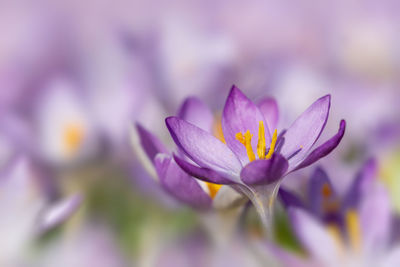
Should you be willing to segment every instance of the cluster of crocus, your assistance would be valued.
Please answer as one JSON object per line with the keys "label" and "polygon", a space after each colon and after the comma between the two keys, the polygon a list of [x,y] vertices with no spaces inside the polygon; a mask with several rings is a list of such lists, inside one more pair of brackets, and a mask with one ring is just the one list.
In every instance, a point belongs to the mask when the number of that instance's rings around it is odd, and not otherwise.
{"label": "cluster of crocus", "polygon": [[[237,87],[233,86],[223,108],[221,121],[200,99],[192,97],[186,99],[175,116],[166,118],[166,125],[176,146],[175,151],[171,152],[158,138],[138,123],[136,128],[141,146],[155,169],[161,186],[169,194],[199,211],[222,207],[216,203],[222,200],[224,209],[240,206],[248,200],[252,203],[265,227],[267,238],[265,249],[285,266],[396,266],[400,264],[399,249],[396,237],[390,236],[393,219],[389,197],[386,189],[378,179],[378,165],[375,159],[367,160],[343,195],[337,192],[324,169],[317,166],[309,180],[305,201],[281,184],[284,177],[289,174],[311,165],[326,156],[338,146],[344,136],[346,125],[345,121],[341,120],[338,132],[329,139],[314,147],[326,125],[330,107],[330,95],[319,98],[306,109],[288,128],[278,129],[279,111],[277,103],[273,98],[264,98],[256,104],[244,95]],[[273,242],[275,203],[277,195],[286,212],[294,232],[294,237],[302,246],[298,254],[287,250]]]}
{"label": "cluster of crocus", "polygon": [[227,185],[250,199],[253,203],[266,227],[270,228],[273,205],[282,180],[286,175],[312,164],[321,158],[329,154],[340,142],[345,132],[345,121],[341,121],[338,133],[321,145],[313,149],[314,145],[320,136],[327,122],[330,106],[330,95],[322,97],[316,101],[289,127],[278,132],[276,128],[278,122],[279,112],[276,101],[270,98],[262,99],[257,105],[245,96],[237,87],[233,86],[226,101],[222,114],[221,124],[222,134],[219,138],[210,132],[213,119],[212,114],[206,106],[200,102],[191,100],[186,101],[178,115],[166,119],[167,126],[178,150],[174,155],[165,156],[166,150],[156,138],[138,125],[143,147],[156,166],[161,182],[167,190],[180,199],[184,198],[187,202],[193,201],[198,205],[208,204],[209,200],[201,189],[199,180],[207,183],[211,198],[222,185]]}

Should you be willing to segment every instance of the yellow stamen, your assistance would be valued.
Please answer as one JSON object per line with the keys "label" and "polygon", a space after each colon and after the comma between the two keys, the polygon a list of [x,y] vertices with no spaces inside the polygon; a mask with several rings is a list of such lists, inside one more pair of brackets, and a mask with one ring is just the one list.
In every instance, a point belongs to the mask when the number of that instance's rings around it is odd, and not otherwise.
{"label": "yellow stamen", "polygon": [[268,153],[265,157],[265,159],[270,159],[272,156],[274,152],[277,140],[277,131],[276,128],[273,134],[271,143],[270,148]]}
{"label": "yellow stamen", "polygon": [[265,131],[263,121],[259,121],[259,137],[257,147],[257,152],[259,159],[265,159],[266,145],[265,135]]}
{"label": "yellow stamen", "polygon": [[346,213],[346,224],[348,233],[349,241],[351,245],[354,250],[358,250],[360,249],[361,239],[360,225],[358,215],[356,211],[352,210],[351,210]]}
{"label": "yellow stamen", "polygon": [[206,182],[206,184],[209,190],[209,194],[212,199],[214,199],[214,198],[222,186],[223,185],[217,184]]}
{"label": "yellow stamen", "polygon": [[[277,140],[277,130],[274,131],[271,142],[269,150],[267,155],[265,155],[266,149],[265,130],[263,121],[259,121],[259,137],[257,145],[257,154],[259,159],[270,159],[274,153]],[[253,135],[251,134],[249,130],[247,130],[244,135],[240,132],[235,135],[236,139],[245,146],[249,160],[252,161],[256,159],[253,149],[251,145],[251,139]]]}
{"label": "yellow stamen", "polygon": [[83,140],[84,136],[84,130],[81,125],[74,123],[66,126],[63,133],[63,141],[65,145],[67,153],[72,154],[76,152],[80,146]]}
{"label": "yellow stamen", "polygon": [[244,145],[245,145],[245,140],[242,133],[240,132],[236,134],[235,137],[238,141]]}
{"label": "yellow stamen", "polygon": [[254,161],[256,159],[251,144],[251,139],[253,135],[251,134],[249,130],[247,130],[244,135],[240,132],[235,135],[236,139],[244,145],[246,149],[248,157],[250,161]]}

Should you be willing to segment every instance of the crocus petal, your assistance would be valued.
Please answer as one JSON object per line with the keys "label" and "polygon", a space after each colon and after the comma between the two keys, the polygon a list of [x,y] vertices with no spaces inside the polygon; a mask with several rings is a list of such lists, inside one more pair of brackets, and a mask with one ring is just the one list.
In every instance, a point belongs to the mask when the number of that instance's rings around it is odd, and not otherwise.
{"label": "crocus petal", "polygon": [[[326,156],[338,146],[342,139],[344,135],[346,126],[346,123],[343,119],[340,123],[340,126],[337,134],[321,145],[319,146],[310,153],[297,167],[291,164],[289,168],[289,170],[290,171],[294,171],[308,166],[312,164],[322,158]],[[295,169],[291,170],[290,169],[294,168]]]}
{"label": "crocus petal", "polygon": [[279,198],[286,209],[287,209],[290,207],[294,207],[301,208],[305,209],[305,206],[303,202],[296,195],[285,189],[281,187],[279,190],[278,195]]}
{"label": "crocus petal", "polygon": [[324,211],[323,208],[323,202],[324,198],[331,199],[335,198],[336,194],[333,188],[329,178],[325,171],[321,168],[318,167],[314,172],[309,180],[309,184],[308,189],[309,189],[308,196],[310,208],[311,212],[317,216],[321,217]]}
{"label": "crocus petal", "polygon": [[296,208],[291,208],[289,211],[289,215],[296,234],[299,240],[311,255],[312,258],[317,259],[324,263],[334,262],[339,256],[340,245],[339,248],[337,242],[330,234],[325,228],[308,214],[304,210]]}
{"label": "crocus petal", "polygon": [[391,205],[388,193],[382,184],[376,183],[369,191],[367,197],[364,197],[359,210],[360,216],[362,243],[366,252],[371,252],[383,249],[389,244],[389,238],[391,222]]}
{"label": "crocus petal", "polygon": [[243,164],[250,162],[245,148],[236,138],[236,134],[240,132],[245,133],[248,129],[252,135],[253,134],[252,142],[253,151],[256,151],[258,139],[259,125],[259,121],[263,121],[265,129],[265,138],[268,145],[271,141],[270,132],[268,126],[265,122],[264,117],[258,107],[249,99],[235,86],[233,86],[226,101],[222,117],[222,128],[225,140],[230,149],[237,155]]}
{"label": "crocus petal", "polygon": [[279,119],[279,110],[278,105],[275,99],[271,98],[263,98],[258,104],[258,106],[266,121],[268,125],[270,131],[270,135],[272,135],[274,130],[277,128],[277,124]]}
{"label": "crocus petal", "polygon": [[199,99],[195,97],[189,97],[184,101],[177,114],[179,118],[195,125],[204,130],[211,133],[214,119],[213,115],[210,109]]}
{"label": "crocus petal", "polygon": [[209,133],[192,124],[191,124],[176,117],[170,117],[166,119],[166,123],[173,139],[179,148],[190,158],[201,167],[211,169],[217,172],[224,177],[230,177],[233,181],[238,180],[239,174],[242,166],[239,160],[236,156],[225,144]]}
{"label": "crocus petal", "polygon": [[288,163],[286,159],[282,156],[278,154],[274,154],[272,158],[268,160],[256,160],[251,162],[244,167],[241,172],[241,180],[245,183],[249,185],[269,184],[276,181],[281,178],[282,178],[286,171],[288,167]]}
{"label": "crocus petal", "polygon": [[136,125],[137,131],[139,135],[140,140],[140,144],[150,160],[153,161],[154,157],[159,153],[168,153],[168,150],[158,138],[148,131],[142,126],[138,123]]}
{"label": "crocus petal", "polygon": [[181,167],[183,171],[192,176],[204,181],[217,184],[231,184],[235,183],[231,179],[223,177],[218,173],[214,171],[211,169],[199,167],[192,164],[187,161],[182,159],[174,154],[174,159],[177,164]]}
{"label": "crocus petal", "polygon": [[166,154],[158,154],[154,160],[156,169],[160,179],[160,183],[163,188],[169,193],[177,199],[187,204],[199,209],[205,209],[210,207],[212,203],[210,196],[204,191],[196,180],[183,171],[181,169],[175,162],[172,157]]}
{"label": "crocus petal", "polygon": [[290,158],[289,162],[291,166],[296,166],[307,154],[319,137],[326,124],[328,118],[330,106],[330,94],[317,100],[304,112],[303,112],[289,128],[284,136],[285,142],[281,152],[287,158],[293,155],[296,151],[300,151]]}
{"label": "crocus petal", "polygon": [[39,231],[42,232],[54,227],[63,222],[68,218],[79,208],[82,201],[82,196],[79,194],[75,194],[54,204],[45,210],[43,214],[41,214],[39,221]]}
{"label": "crocus petal", "polygon": [[377,163],[375,159],[369,159],[364,165],[355,178],[352,184],[347,192],[345,196],[345,200],[344,206],[345,204],[346,209],[353,208],[357,208],[360,200],[363,196],[368,197],[367,195],[369,190],[368,190],[372,185],[377,176]]}

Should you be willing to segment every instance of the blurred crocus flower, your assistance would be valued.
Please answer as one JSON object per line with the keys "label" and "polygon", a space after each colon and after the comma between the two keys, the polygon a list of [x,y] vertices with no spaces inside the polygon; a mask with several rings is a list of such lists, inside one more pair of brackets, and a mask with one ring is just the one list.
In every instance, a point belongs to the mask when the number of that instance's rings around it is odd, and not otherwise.
{"label": "blurred crocus flower", "polygon": [[377,164],[374,159],[369,159],[364,165],[353,180],[352,184],[348,188],[347,192],[343,195],[339,195],[333,186],[332,183],[327,174],[322,168],[317,168],[312,175],[309,181],[307,191],[308,200],[304,201],[290,191],[287,190],[281,187],[278,194],[280,199],[286,208],[295,207],[304,209],[311,213],[315,217],[327,224],[334,224],[341,228],[344,226],[347,217],[351,216],[351,212],[359,205],[363,193],[370,185],[374,180],[376,176]]}
{"label": "blurred crocus flower", "polygon": [[[391,205],[387,191],[376,179],[374,168],[370,165],[365,167],[348,191],[352,193],[343,199],[343,203],[352,203],[345,210],[342,224],[331,221],[321,221],[318,214],[313,215],[306,210],[298,207],[289,209],[289,215],[297,237],[307,252],[308,258],[286,252],[276,248],[271,248],[285,266],[389,266],[400,266],[400,245],[392,243],[391,232]],[[321,186],[322,192],[328,192],[327,187]],[[321,192],[316,191],[315,195],[321,195]]]}
{"label": "blurred crocus flower", "polygon": [[79,206],[81,199],[79,195],[73,195],[57,203],[49,203],[40,189],[34,168],[26,158],[18,158],[12,162],[2,171],[0,183],[2,193],[0,196],[0,207],[2,218],[0,221],[0,231],[2,238],[3,249],[0,253],[0,261],[1,265],[14,263],[22,259],[31,241],[38,235],[62,222],[72,214]]}
{"label": "blurred crocus flower", "polygon": [[[212,207],[219,207],[223,206],[227,203],[232,203],[238,195],[233,190],[228,187],[208,182],[205,182],[194,179],[180,168],[175,161],[173,155],[159,139],[139,124],[137,124],[137,129],[139,136],[141,146],[154,165],[161,185],[166,191],[180,201],[193,207],[199,209],[208,209]],[[185,100],[177,113],[177,117],[190,122],[196,125],[204,131],[212,135],[214,127],[214,117],[210,109],[200,100],[191,96]],[[177,153],[184,158],[184,154],[179,146]],[[218,136],[218,131],[214,133]]]}
{"label": "blurred crocus flower", "polygon": [[57,78],[49,83],[42,94],[40,95],[35,108],[34,115],[36,124],[35,125],[38,142],[34,148],[40,157],[44,160],[58,165],[75,163],[86,159],[91,156],[99,149],[98,144],[99,140],[91,114],[87,107],[79,95],[79,91],[74,86],[71,81],[65,78]]}
{"label": "blurred crocus flower", "polygon": [[[330,96],[328,95],[317,100],[286,130],[281,131],[279,137],[275,128],[278,118],[278,110],[276,102],[270,99],[263,99],[258,106],[245,96],[237,87],[233,86],[225,104],[222,117],[222,128],[225,144],[206,131],[179,117],[170,117],[166,119],[167,126],[176,144],[189,158],[195,162],[198,166],[175,155],[175,160],[182,169],[192,176],[211,183],[220,184],[228,184],[248,196],[255,206],[265,225],[269,229],[273,204],[282,179],[287,174],[310,165],[331,152],[340,142],[344,134],[345,126],[345,121],[341,121],[338,133],[320,146],[311,151],[314,144],[318,139],[324,128],[328,117],[330,105]],[[251,137],[258,133],[258,140]]]}

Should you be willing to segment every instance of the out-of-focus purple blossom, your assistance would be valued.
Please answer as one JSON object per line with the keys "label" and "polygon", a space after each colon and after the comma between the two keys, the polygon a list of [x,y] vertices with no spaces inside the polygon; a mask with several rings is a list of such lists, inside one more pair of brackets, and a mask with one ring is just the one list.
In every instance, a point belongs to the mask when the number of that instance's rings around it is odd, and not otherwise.
{"label": "out-of-focus purple blossom", "polygon": [[334,224],[342,228],[345,221],[347,211],[356,208],[362,200],[362,196],[366,197],[365,189],[369,188],[376,178],[377,174],[377,165],[376,160],[371,159],[366,162],[362,168],[354,178],[351,185],[348,188],[344,195],[340,195],[333,186],[331,181],[325,171],[321,168],[317,168],[312,175],[309,181],[307,191],[307,200],[304,201],[290,191],[287,190],[282,187],[280,189],[278,195],[283,204],[287,209],[291,207],[302,208],[308,211],[315,217],[327,224]]}
{"label": "out-of-focus purple blossom", "polygon": [[82,201],[82,197],[79,193],[71,196],[48,206],[44,209],[42,214],[40,215],[39,224],[40,231],[43,232],[56,226],[60,224],[71,216],[77,209],[80,205]]}
{"label": "out-of-focus purple blossom", "polygon": [[[278,137],[276,126],[278,113],[276,102],[266,98],[257,106],[242,93],[237,87],[233,86],[225,105],[222,117],[222,129],[226,145],[207,132],[188,121],[177,117],[170,117],[165,120],[176,145],[198,166],[175,155],[175,160],[181,168],[194,177],[213,183],[222,184],[229,184],[249,197],[257,209],[264,223],[269,224],[273,203],[282,178],[289,173],[308,166],[331,152],[340,142],[343,136],[345,128],[345,122],[341,120],[339,132],[333,137],[320,146],[311,151],[312,147],[322,133],[328,117],[330,105],[330,96],[326,96],[319,99],[306,110],[287,130],[283,130]],[[258,133],[259,139],[251,138]]]}
{"label": "out-of-focus purple blossom", "polygon": [[[10,143],[14,143],[14,148],[30,155],[45,165],[55,167],[75,166],[90,162],[104,155],[104,151],[110,152],[108,154],[126,157],[126,147],[129,142],[129,123],[136,115],[142,112],[140,105],[136,105],[146,94],[141,94],[137,84],[119,80],[115,81],[106,81],[94,91],[89,89],[96,85],[93,80],[85,89],[85,84],[80,81],[64,75],[49,76],[47,82],[43,84],[41,89],[27,106],[28,112],[4,113],[0,118],[0,126]],[[111,95],[109,90],[112,86],[116,86]]]}
{"label": "out-of-focus purple blossom", "polygon": [[32,144],[35,153],[45,161],[58,165],[75,163],[89,158],[95,154],[100,148],[100,138],[94,122],[93,116],[88,109],[87,104],[80,96],[76,87],[67,79],[60,78],[54,80],[49,83],[46,89],[38,98],[34,111],[34,122],[32,134]]}
{"label": "out-of-focus purple blossom", "polygon": [[271,248],[284,265],[298,266],[397,266],[400,262],[400,245],[392,242],[391,231],[392,216],[391,211],[391,204],[386,190],[377,179],[374,163],[370,160],[356,178],[347,195],[339,200],[340,210],[341,221],[332,221],[321,217],[321,213],[312,208],[321,206],[325,202],[316,200],[321,195],[321,191],[328,192],[324,186],[327,181],[322,178],[313,178],[314,185],[321,185],[318,190],[309,190],[315,194],[310,196],[314,201],[308,210],[294,203],[293,199],[287,202],[293,203],[289,209],[290,218],[296,234],[307,253],[306,258],[282,250],[272,246]]}
{"label": "out-of-focus purple blossom", "polygon": [[69,217],[79,206],[80,201],[80,197],[76,195],[66,199],[62,203],[54,205],[50,204],[45,195],[41,190],[35,170],[27,158],[23,158],[19,157],[10,162],[8,167],[2,169],[0,185],[2,189],[2,193],[0,197],[0,209],[3,217],[0,221],[0,230],[4,244],[4,248],[0,254],[0,262],[5,265],[20,261],[36,236],[46,230],[59,224]]}

